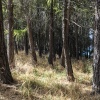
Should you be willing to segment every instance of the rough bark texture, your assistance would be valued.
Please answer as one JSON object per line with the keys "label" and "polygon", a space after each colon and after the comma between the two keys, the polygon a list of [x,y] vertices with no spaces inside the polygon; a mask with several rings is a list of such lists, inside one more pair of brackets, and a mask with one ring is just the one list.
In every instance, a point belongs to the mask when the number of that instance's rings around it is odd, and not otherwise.
{"label": "rough bark texture", "polygon": [[7,84],[9,84],[13,82],[13,77],[12,79],[11,72],[10,71],[8,62],[6,49],[4,41],[4,34],[3,21],[2,9],[2,5],[1,1],[3,0],[0,0],[0,82]]}
{"label": "rough bark texture", "polygon": [[54,43],[53,45],[54,41],[53,42],[54,37],[53,26],[53,0],[51,0],[51,5],[50,18],[50,27],[49,40],[49,56],[48,60],[49,64],[53,65],[53,53]]}
{"label": "rough bark texture", "polygon": [[63,23],[62,27],[63,25],[62,29],[63,41],[63,45],[64,47],[63,46],[64,50],[65,61],[65,65],[67,72],[67,77],[69,81],[74,81],[73,70],[72,71],[71,59],[69,53],[68,41],[69,29],[69,12],[70,0],[64,0],[64,4],[63,2],[64,6],[64,9],[63,14],[64,18],[63,19]]}
{"label": "rough bark texture", "polygon": [[8,49],[8,58],[10,67],[13,68],[15,67],[14,54],[14,43],[13,30],[13,22],[14,24],[13,15],[13,0],[8,0],[8,25],[9,29],[8,27],[9,37],[9,41],[8,46],[9,44]]}
{"label": "rough bark texture", "polygon": [[96,25],[95,30],[96,28],[94,35],[94,51],[93,64],[93,89],[95,92],[99,92],[100,94],[100,0],[96,0],[95,14],[95,27]]}
{"label": "rough bark texture", "polygon": [[37,60],[36,53],[35,52],[35,48],[33,36],[32,31],[31,25],[31,21],[29,17],[27,19],[28,32],[29,41],[30,45],[31,52],[32,60],[33,64],[35,62],[36,64]]}

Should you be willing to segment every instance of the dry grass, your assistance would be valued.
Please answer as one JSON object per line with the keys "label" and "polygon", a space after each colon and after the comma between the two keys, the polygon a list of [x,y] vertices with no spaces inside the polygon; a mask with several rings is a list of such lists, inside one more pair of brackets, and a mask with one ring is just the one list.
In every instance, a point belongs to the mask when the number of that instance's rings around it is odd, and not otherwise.
{"label": "dry grass", "polygon": [[[99,100],[100,96],[93,96],[91,97],[90,95],[92,87],[91,88],[92,84],[91,80],[92,78],[91,67],[91,62],[89,61],[81,62],[83,61],[75,61],[73,60],[74,75],[76,79],[75,82],[71,83],[67,81],[66,77],[66,73],[65,69],[61,67],[58,59],[55,63],[54,61],[54,65],[53,69],[52,67],[48,65],[47,59],[46,57],[40,58],[38,56],[38,63],[35,65],[33,65],[32,66],[30,58],[31,60],[30,54],[29,56],[25,56],[22,52],[18,55],[16,55],[16,68],[12,70],[12,72],[14,79],[16,79],[18,83],[13,85],[14,86],[0,85],[1,90],[0,91],[0,100]],[[85,68],[87,69],[84,69]]]}

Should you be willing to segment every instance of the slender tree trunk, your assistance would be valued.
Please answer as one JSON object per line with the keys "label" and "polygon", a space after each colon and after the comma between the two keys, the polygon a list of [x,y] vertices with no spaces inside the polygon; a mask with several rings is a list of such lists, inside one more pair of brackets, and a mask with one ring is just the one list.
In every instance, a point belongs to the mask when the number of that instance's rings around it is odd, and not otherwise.
{"label": "slender tree trunk", "polygon": [[79,60],[79,55],[78,42],[78,29],[79,31],[78,26],[74,27],[76,28],[75,37],[76,50],[76,59]]}
{"label": "slender tree trunk", "polygon": [[7,53],[4,41],[4,34],[3,21],[2,8],[2,0],[0,0],[0,82],[7,84],[9,84],[13,82],[13,80],[10,70],[7,57]]}
{"label": "slender tree trunk", "polygon": [[26,31],[24,38],[25,46],[25,54],[28,55],[28,35]]}
{"label": "slender tree trunk", "polygon": [[[41,43],[42,42],[41,39],[40,29],[39,28],[38,35],[38,45],[39,53],[39,57],[42,57],[42,54]],[[40,26],[40,25],[39,24],[39,26]]]}
{"label": "slender tree trunk", "polygon": [[96,93],[100,93],[100,0],[96,0],[95,14],[95,27],[96,25],[95,29],[94,40],[94,51],[93,64],[93,91]]}
{"label": "slender tree trunk", "polygon": [[29,41],[30,45],[31,52],[32,60],[33,64],[35,62],[36,64],[37,60],[36,53],[35,52],[35,48],[33,36],[32,31],[31,25],[31,21],[29,17],[27,19],[28,32]]}
{"label": "slender tree trunk", "polygon": [[58,55],[60,59],[61,57],[62,51],[62,47],[60,42],[61,42],[60,40],[58,47]]}
{"label": "slender tree trunk", "polygon": [[65,68],[65,61],[64,50],[64,46],[62,49],[61,61],[61,65]]}
{"label": "slender tree trunk", "polygon": [[70,0],[64,0],[64,1],[63,5],[64,3],[64,8],[63,15],[64,13],[63,18],[64,16],[63,23],[63,28],[62,26],[63,30],[62,28],[63,42],[63,44],[64,48],[63,46],[64,50],[65,61],[65,65],[67,72],[68,77],[67,75],[67,77],[69,81],[74,81],[73,71],[72,68],[71,59],[69,54],[69,50],[68,43],[69,45],[68,41],[69,29],[69,12]]}
{"label": "slender tree trunk", "polygon": [[14,38],[14,41],[15,53],[18,54],[18,49],[16,41],[16,35]]}
{"label": "slender tree trunk", "polygon": [[13,68],[15,67],[14,52],[14,43],[13,30],[13,22],[14,24],[13,15],[13,0],[8,0],[8,23],[9,29],[8,27],[9,35],[9,41],[8,46],[9,44],[8,49],[8,58],[10,67]]}
{"label": "slender tree trunk", "polygon": [[51,0],[51,5],[50,18],[50,27],[49,40],[49,56],[48,60],[49,64],[53,65],[53,60],[54,46],[54,39],[53,41],[54,37],[53,26],[53,0]]}
{"label": "slender tree trunk", "polygon": [[38,45],[39,57],[42,57],[42,42],[41,39],[42,41],[41,34],[42,36],[41,32],[41,28],[40,17],[40,7],[39,9],[40,5],[39,0],[37,0],[37,16],[38,24],[37,22],[38,28],[37,27],[38,31]]}
{"label": "slender tree trunk", "polygon": [[46,47],[47,41],[47,23],[45,21],[45,29],[44,33],[45,31],[44,36],[44,54],[46,54],[47,50],[47,45]]}

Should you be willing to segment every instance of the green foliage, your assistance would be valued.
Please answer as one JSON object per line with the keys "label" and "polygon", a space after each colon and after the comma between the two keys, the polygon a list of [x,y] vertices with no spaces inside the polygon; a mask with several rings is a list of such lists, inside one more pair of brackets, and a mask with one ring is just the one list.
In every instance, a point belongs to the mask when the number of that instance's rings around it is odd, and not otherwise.
{"label": "green foliage", "polygon": [[50,6],[51,2],[51,0],[47,0],[47,5]]}
{"label": "green foliage", "polygon": [[26,32],[27,32],[27,28],[26,28],[22,30],[14,30],[14,35],[18,41],[19,40],[22,39]]}

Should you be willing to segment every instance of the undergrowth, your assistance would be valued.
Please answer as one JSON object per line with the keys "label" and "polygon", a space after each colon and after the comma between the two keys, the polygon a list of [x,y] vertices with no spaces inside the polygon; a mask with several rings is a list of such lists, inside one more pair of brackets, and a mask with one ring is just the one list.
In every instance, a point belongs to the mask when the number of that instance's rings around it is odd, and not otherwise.
{"label": "undergrowth", "polygon": [[[31,60],[30,56],[27,56],[27,57],[22,53],[18,54],[20,55],[16,55],[16,68],[12,70],[13,77],[18,81],[18,84],[17,89],[20,93],[21,94],[23,99],[26,100],[99,100],[98,98],[100,97],[96,96],[98,97],[90,97],[90,95],[92,87],[92,71],[91,64],[92,62],[88,60],[89,61],[85,60],[84,62],[81,60],[78,61],[72,60],[74,73],[75,78],[75,82],[69,83],[67,80],[66,70],[62,67],[61,67],[59,59],[55,62],[53,68],[52,67],[48,65],[47,58],[39,58],[38,56],[38,61],[36,65],[32,65],[30,61],[31,61],[30,58]],[[91,99],[92,98],[94,99]]]}

